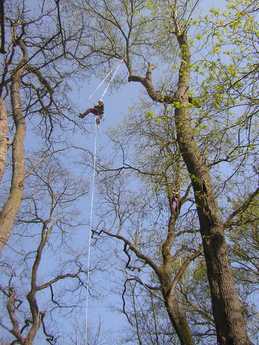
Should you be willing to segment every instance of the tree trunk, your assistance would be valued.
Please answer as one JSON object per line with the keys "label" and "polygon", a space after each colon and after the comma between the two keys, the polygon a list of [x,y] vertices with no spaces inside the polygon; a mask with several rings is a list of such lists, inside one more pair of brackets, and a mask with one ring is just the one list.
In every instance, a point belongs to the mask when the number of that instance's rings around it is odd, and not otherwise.
{"label": "tree trunk", "polygon": [[[181,307],[180,303],[177,298],[177,294],[175,288],[180,279],[181,275],[179,275],[179,279],[175,280],[177,275],[176,273],[174,279],[172,276],[172,267],[174,259],[173,258],[171,252],[175,237],[175,226],[178,214],[174,210],[172,198],[172,192],[168,186],[168,195],[167,195],[169,204],[170,214],[168,221],[167,232],[167,236],[163,243],[161,247],[163,262],[160,268],[160,273],[158,277],[160,281],[163,296],[164,304],[166,308],[169,318],[174,329],[182,345],[193,345],[194,343],[192,338],[192,334],[184,311]],[[174,185],[176,185],[179,183],[179,179],[178,179]],[[188,265],[188,263],[183,271],[185,271]],[[176,191],[178,192],[179,188],[176,187]]]}
{"label": "tree trunk", "polygon": [[177,96],[181,106],[175,109],[175,120],[178,144],[184,161],[187,167],[192,183],[199,220],[207,268],[207,272],[211,294],[213,313],[216,325],[218,343],[221,345],[247,345],[251,344],[246,331],[246,326],[239,297],[235,290],[233,277],[230,264],[228,260],[227,247],[224,235],[222,223],[213,190],[208,169],[201,153],[194,139],[194,132],[190,125],[191,123],[188,107],[188,96],[190,67],[190,55],[186,33],[177,35],[177,37],[181,52],[181,62],[178,85]]}
{"label": "tree trunk", "polygon": [[13,74],[11,85],[11,97],[13,116],[16,130],[12,146],[12,177],[10,190],[8,198],[3,207],[0,213],[0,251],[8,240],[18,211],[20,207],[22,198],[25,173],[24,150],[24,142],[26,129],[25,124],[25,120],[22,112],[21,103],[20,88],[21,76],[23,72],[23,68],[21,68]]}
{"label": "tree trunk", "polygon": [[163,289],[163,294],[165,306],[169,317],[172,324],[175,330],[180,341],[181,345],[193,345],[194,343],[192,339],[192,335],[191,330],[189,327],[187,319],[185,314],[181,307],[181,306],[175,294],[175,290],[170,292],[168,293],[168,289],[167,288]]}
{"label": "tree trunk", "polygon": [[0,183],[4,174],[7,153],[8,143],[8,127],[7,112],[5,106],[4,101],[0,96]]}

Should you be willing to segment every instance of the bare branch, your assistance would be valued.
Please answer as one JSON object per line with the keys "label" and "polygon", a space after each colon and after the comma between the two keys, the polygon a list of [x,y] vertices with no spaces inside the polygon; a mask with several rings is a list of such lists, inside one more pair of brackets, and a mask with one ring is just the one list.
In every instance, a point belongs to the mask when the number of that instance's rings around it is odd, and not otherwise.
{"label": "bare branch", "polygon": [[233,219],[240,214],[246,211],[255,198],[258,196],[259,192],[259,188],[258,188],[246,198],[240,206],[231,213],[226,221],[225,220],[224,227],[225,229],[231,226],[232,224]]}
{"label": "bare branch", "polygon": [[136,256],[143,261],[153,269],[156,273],[158,277],[161,277],[161,273],[160,269],[154,262],[151,258],[145,255],[138,249],[128,240],[122,236],[120,235],[114,234],[104,230],[102,230],[99,234],[103,233],[111,237],[118,239],[122,241],[128,246],[131,251],[133,251]]}

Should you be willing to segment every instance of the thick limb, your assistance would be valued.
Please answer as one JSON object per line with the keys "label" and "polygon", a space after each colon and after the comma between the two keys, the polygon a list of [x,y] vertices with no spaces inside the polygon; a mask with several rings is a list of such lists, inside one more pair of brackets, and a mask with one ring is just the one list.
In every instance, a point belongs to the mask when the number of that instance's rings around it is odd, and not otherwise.
{"label": "thick limb", "polygon": [[26,69],[27,55],[25,47],[22,41],[17,42],[22,50],[23,56],[15,72],[13,73],[11,81],[11,99],[13,118],[15,126],[15,132],[12,147],[12,177],[9,195],[0,212],[0,251],[5,246],[10,236],[15,219],[21,205],[24,186],[25,172],[25,150],[24,143],[26,131],[26,127],[25,118],[22,110],[21,87],[21,79],[25,69]]}
{"label": "thick limb", "polygon": [[7,113],[4,101],[0,96],[0,181],[1,181],[3,176],[6,163],[7,152],[8,146],[8,124]]}
{"label": "thick limb", "polygon": [[207,272],[210,288],[213,313],[216,326],[217,336],[219,345],[250,345],[251,343],[247,334],[246,325],[239,297],[236,291],[232,272],[227,253],[227,245],[224,236],[224,226],[221,219],[219,210],[214,193],[209,170],[204,160],[202,153],[194,139],[195,133],[191,126],[188,91],[190,82],[190,54],[186,32],[182,33],[178,31],[175,33],[181,53],[181,63],[179,71],[179,77],[175,96],[165,96],[155,89],[152,82],[151,71],[147,72],[146,77],[135,76],[131,75],[128,80],[131,82],[139,82],[144,86],[150,98],[157,102],[164,103],[174,104],[175,101],[181,105],[175,109],[175,122],[177,134],[177,140],[181,154],[186,165],[191,180],[195,198],[207,268]]}
{"label": "thick limb", "polygon": [[211,182],[210,174],[207,166],[197,144],[194,139],[194,131],[190,125],[191,121],[188,106],[188,96],[186,92],[189,88],[190,70],[190,55],[187,38],[186,34],[178,34],[177,39],[181,52],[182,60],[179,73],[178,88],[177,93],[181,107],[175,110],[175,121],[177,133],[177,139],[182,156],[188,170],[192,183],[199,220],[202,239],[207,268],[208,279],[210,287],[213,313],[215,321],[218,341],[219,345],[247,345],[251,344],[247,335],[246,326],[241,304],[235,288],[233,276],[227,253],[227,245],[224,236],[223,225]]}
{"label": "thick limb", "polygon": [[1,41],[0,52],[1,54],[5,54],[6,53],[5,48],[5,22],[4,5],[4,0],[0,0],[0,23],[1,37]]}

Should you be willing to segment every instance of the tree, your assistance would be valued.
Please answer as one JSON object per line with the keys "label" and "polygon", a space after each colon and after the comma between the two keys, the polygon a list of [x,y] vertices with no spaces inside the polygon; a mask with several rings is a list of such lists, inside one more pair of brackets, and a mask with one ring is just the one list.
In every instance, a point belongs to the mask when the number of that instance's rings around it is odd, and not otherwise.
{"label": "tree", "polygon": [[[123,244],[123,250],[126,255],[125,270],[125,279],[122,296],[123,302],[123,312],[136,332],[136,339],[141,339],[144,334],[142,341],[147,344],[148,339],[155,341],[156,335],[161,340],[170,342],[178,336],[182,344],[189,342],[195,343],[206,332],[207,322],[211,317],[209,308],[205,311],[199,310],[199,304],[186,307],[184,294],[186,278],[190,276],[190,285],[193,279],[192,267],[196,259],[201,256],[201,244],[197,237],[198,231],[195,219],[193,206],[194,202],[187,175],[182,172],[183,163],[176,144],[176,135],[172,128],[172,120],[169,113],[165,111],[157,117],[153,117],[148,111],[144,120],[142,115],[135,116],[131,114],[126,124],[117,131],[113,131],[111,139],[114,143],[116,152],[121,152],[122,162],[119,167],[113,167],[114,158],[99,167],[99,172],[105,175],[100,179],[101,201],[99,208],[100,224],[100,234],[119,239]],[[167,313],[171,322],[171,328],[167,323],[164,334],[161,321]],[[193,313],[199,314],[203,324],[201,328],[195,319],[189,321]],[[157,321],[152,319],[153,304],[159,306]],[[179,203],[178,210],[174,210],[173,203],[178,191]],[[135,301],[140,301],[138,294],[142,295],[142,301],[147,301],[142,307]],[[141,111],[149,108],[150,104],[141,104]],[[143,309],[147,311],[151,307],[151,312],[146,312],[149,316],[144,317]],[[206,336],[211,336],[211,343],[215,333],[211,332]],[[153,301],[149,306],[150,295],[154,296]],[[210,322],[207,327],[214,329]],[[155,329],[151,327],[156,325]]]}
{"label": "tree", "polygon": [[[0,284],[1,304],[0,333],[9,343],[32,344],[41,339],[54,343],[58,337],[65,339],[70,327],[63,329],[57,325],[65,313],[73,315],[81,305],[86,284],[85,249],[78,245],[79,228],[83,228],[78,208],[78,200],[86,193],[87,183],[73,171],[67,169],[70,156],[65,158],[67,152],[74,152],[70,131],[75,127],[80,128],[74,119],[75,113],[69,97],[71,76],[77,76],[78,66],[76,60],[80,38],[80,24],[73,27],[62,15],[67,9],[60,6],[59,1],[23,2],[14,0],[5,3],[5,40],[6,54],[1,56],[0,109],[0,157],[1,205],[0,218],[1,280]],[[56,319],[56,327],[52,326],[52,318]]]}
{"label": "tree", "polygon": [[[116,59],[124,62],[128,82],[144,91],[132,119],[113,136],[115,154],[121,152],[121,167],[110,158],[97,163],[101,178],[100,222],[93,234],[97,243],[100,238],[118,239],[122,255],[115,252],[124,262],[123,273],[122,311],[127,317],[138,343],[156,343],[207,344],[215,341],[216,335],[219,344],[250,344],[255,335],[255,311],[250,301],[256,279],[256,250],[259,246],[255,231],[258,220],[255,200],[258,194],[256,187],[256,141],[255,118],[258,102],[256,98],[256,74],[258,70],[255,41],[257,32],[255,25],[256,3],[252,1],[230,1],[224,10],[212,9],[201,18],[197,18],[197,10],[205,3],[176,0],[125,0],[43,1],[35,4],[13,0],[5,3],[5,15],[1,12],[1,37],[6,53],[1,56],[2,73],[0,87],[0,176],[1,186],[0,241],[2,275],[0,289],[3,296],[1,326],[10,342],[30,345],[43,337],[51,343],[61,333],[51,327],[49,318],[58,311],[57,321],[64,310],[72,312],[78,305],[85,272],[83,250],[78,243],[72,248],[72,238],[78,238],[74,231],[80,223],[80,212],[72,207],[87,190],[72,165],[75,149],[70,131],[78,127],[69,98],[69,81],[85,69],[84,75],[101,75],[108,72]],[[46,257],[55,266],[44,270]],[[95,343],[101,341],[98,333],[90,340]],[[78,337],[73,334],[69,342],[78,343]],[[138,303],[139,293],[143,298],[143,305]]]}
{"label": "tree", "polygon": [[[38,127],[41,136],[51,145],[54,130],[58,129],[62,123],[61,119],[65,119],[68,124],[73,122],[66,113],[70,106],[62,90],[75,67],[70,65],[69,61],[75,61],[80,27],[76,26],[73,31],[65,22],[61,23],[61,18],[59,2],[54,3],[45,1],[36,5],[34,9],[30,12],[30,4],[26,2],[13,1],[6,4],[5,19],[5,29],[6,53],[1,61],[2,71],[0,86],[0,127],[1,131],[0,144],[0,180],[3,175],[8,147],[12,150],[11,167],[6,173],[10,181],[10,188],[7,194],[0,213],[0,250],[6,244],[9,238],[18,212],[21,206],[25,180],[25,142],[26,134],[30,135],[33,128]],[[70,58],[67,62],[65,69],[62,64],[69,53]],[[48,27],[48,31],[43,31],[43,27]],[[8,135],[14,137],[8,141]]]}
{"label": "tree", "polygon": [[6,110],[5,105],[2,99],[0,99],[0,128],[1,132],[0,143],[0,179],[1,181],[4,173],[5,164],[7,156],[8,142],[8,131],[7,114]]}
{"label": "tree", "polygon": [[[254,79],[256,70],[254,45],[249,46],[250,56],[244,61],[241,57],[237,58],[236,49],[240,49],[240,34],[235,31],[241,30],[251,43],[253,39],[255,5],[253,1],[238,3],[234,1],[230,3],[228,15],[221,15],[219,10],[212,10],[212,18],[205,17],[204,22],[206,28],[204,41],[209,40],[202,51],[208,56],[204,62],[200,51],[197,65],[191,59],[193,50],[191,37],[196,26],[191,18],[198,2],[191,6],[188,2],[168,1],[164,2],[156,1],[125,1],[121,2],[113,1],[108,3],[104,0],[100,2],[86,1],[81,5],[90,21],[86,27],[91,36],[87,44],[93,58],[101,64],[117,58],[123,58],[129,74],[128,81],[141,84],[147,92],[149,98],[157,104],[166,105],[170,108],[176,131],[178,147],[186,167],[193,190],[205,258],[218,344],[250,344],[246,329],[246,324],[241,304],[234,285],[234,281],[227,250],[225,231],[230,223],[258,193],[258,189],[246,194],[243,204],[228,215],[228,221],[224,222],[218,202],[214,178],[215,167],[224,162],[238,166],[233,175],[224,181],[225,184],[238,176],[239,170],[253,158],[254,142],[252,127],[249,121],[253,121],[255,112]],[[152,77],[153,64],[148,64],[145,76],[141,76],[143,62],[149,61],[150,56],[159,61],[162,72],[162,61],[167,62],[170,57],[176,56],[175,71],[169,77],[160,72],[160,86],[155,87]],[[222,40],[222,29],[229,39],[234,31],[237,39],[228,41],[230,51],[234,52],[229,61],[223,56],[219,55],[220,48],[227,44]],[[229,136],[233,135],[232,131],[239,136],[235,151],[229,148]],[[213,118],[214,113],[228,120],[218,127]],[[113,236],[122,240],[138,256],[137,249],[118,235]],[[249,136],[240,136],[240,132],[247,125]],[[220,141],[225,144],[216,149],[214,144]],[[199,42],[202,37],[200,32],[196,38]],[[246,48],[247,40],[242,47],[243,52]],[[241,111],[241,116],[236,112],[239,107]],[[202,29],[203,22],[198,22]],[[212,55],[208,55],[212,47]],[[220,136],[220,132],[224,132],[224,136]],[[191,96],[193,91],[196,97]],[[213,76],[216,70],[218,74]]]}
{"label": "tree", "polygon": [[131,282],[127,282],[128,287],[127,292],[128,292],[127,303],[127,314],[130,320],[132,328],[124,338],[125,340],[133,338],[135,343],[139,345],[144,344],[168,345],[173,343],[178,345],[178,340],[176,335],[171,326],[162,301],[158,297],[156,291],[148,291],[146,287],[142,286],[136,281],[132,279]]}
{"label": "tree", "polygon": [[[22,73],[24,73],[26,64],[28,59],[26,49],[22,41],[17,42],[17,43],[22,52],[22,57],[17,66],[17,70],[13,75],[11,79],[11,100],[13,113],[13,117],[16,129],[12,145],[12,153],[13,165],[11,186],[9,195],[0,213],[0,223],[1,235],[0,242],[2,247],[6,243],[9,237],[15,218],[20,206],[22,197],[25,175],[24,158],[25,119],[22,111],[22,107],[20,91]],[[4,107],[3,100],[1,100],[2,106],[2,117],[6,117]],[[4,141],[5,150],[6,152],[7,142],[6,137]]]}
{"label": "tree", "polygon": [[[26,202],[19,214],[18,225],[16,225],[17,234],[25,233],[32,243],[28,246],[21,241],[20,248],[16,247],[19,254],[13,262],[4,255],[1,260],[1,266],[6,265],[0,286],[0,290],[6,310],[2,315],[0,320],[1,334],[7,334],[11,344],[32,345],[40,336],[47,340],[50,344],[54,344],[64,331],[51,325],[51,318],[56,317],[64,311],[72,313],[78,307],[77,303],[81,303],[81,290],[85,288],[86,270],[83,260],[79,253],[75,254],[68,247],[59,258],[55,252],[59,249],[64,247],[66,242],[73,237],[70,232],[81,224],[73,220],[72,214],[76,214],[76,204],[78,200],[85,193],[79,181],[68,175],[67,170],[62,167],[59,161],[52,156],[47,156],[38,163],[32,161],[30,166],[31,174],[27,180],[26,197]],[[42,201],[46,207],[42,209]],[[59,260],[63,260],[60,266]],[[46,265],[50,265],[46,271]]]}
{"label": "tree", "polygon": [[[105,211],[101,216],[107,224],[109,218],[108,204],[110,211],[114,213],[117,220],[111,220],[113,231],[106,230],[107,226],[102,228],[101,233],[120,240],[123,244],[125,253],[128,257],[126,268],[136,273],[125,278],[124,290],[126,294],[128,284],[132,283],[141,284],[157,294],[164,303],[164,307],[182,344],[190,344],[194,343],[185,308],[181,305],[181,298],[177,286],[193,261],[202,254],[198,243],[184,242],[185,231],[179,232],[179,223],[185,222],[183,217],[179,218],[181,208],[188,209],[188,201],[190,189],[186,183],[186,177],[180,175],[182,163],[176,144],[176,137],[175,132],[168,130],[172,125],[169,115],[166,111],[160,117],[165,119],[159,123],[148,120],[144,123],[142,119],[137,119],[117,135],[115,143],[119,143],[122,150],[123,161],[121,167],[115,168],[104,166],[102,171],[110,174],[100,182],[105,186],[102,199],[104,200],[100,208]],[[126,150],[129,143],[139,142],[141,146],[140,152],[145,152],[139,156],[134,152],[135,166],[128,164]],[[123,171],[134,174],[136,183],[140,188],[132,193],[127,187],[130,183],[127,176],[119,178]],[[145,270],[151,269],[150,276],[155,277],[153,282],[142,281],[142,270],[138,261],[144,262]],[[157,209],[152,216],[154,222],[150,219],[147,226],[146,216],[150,209]],[[130,240],[120,233],[127,230],[130,235]],[[180,193],[186,186],[186,194],[180,198]],[[178,208],[173,208],[177,194]],[[154,239],[157,244],[153,250],[151,244]],[[136,263],[131,259],[130,251],[136,258]],[[141,195],[144,189],[145,197]],[[143,190],[140,186],[144,183]],[[130,137],[125,133],[131,133]],[[138,159],[140,165],[136,165]],[[154,234],[157,230],[159,235]]]}
{"label": "tree", "polygon": [[1,35],[0,52],[1,54],[5,54],[5,21],[4,4],[4,0],[2,0],[0,3],[0,35]]}

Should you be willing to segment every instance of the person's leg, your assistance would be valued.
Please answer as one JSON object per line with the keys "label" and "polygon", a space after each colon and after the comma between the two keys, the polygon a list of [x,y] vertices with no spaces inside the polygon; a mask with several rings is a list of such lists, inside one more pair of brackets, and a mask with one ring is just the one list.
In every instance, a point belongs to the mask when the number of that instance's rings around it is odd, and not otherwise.
{"label": "person's leg", "polygon": [[95,111],[95,109],[94,108],[91,108],[87,109],[84,113],[80,113],[79,117],[82,118],[83,118],[89,114],[92,113],[96,112]]}

